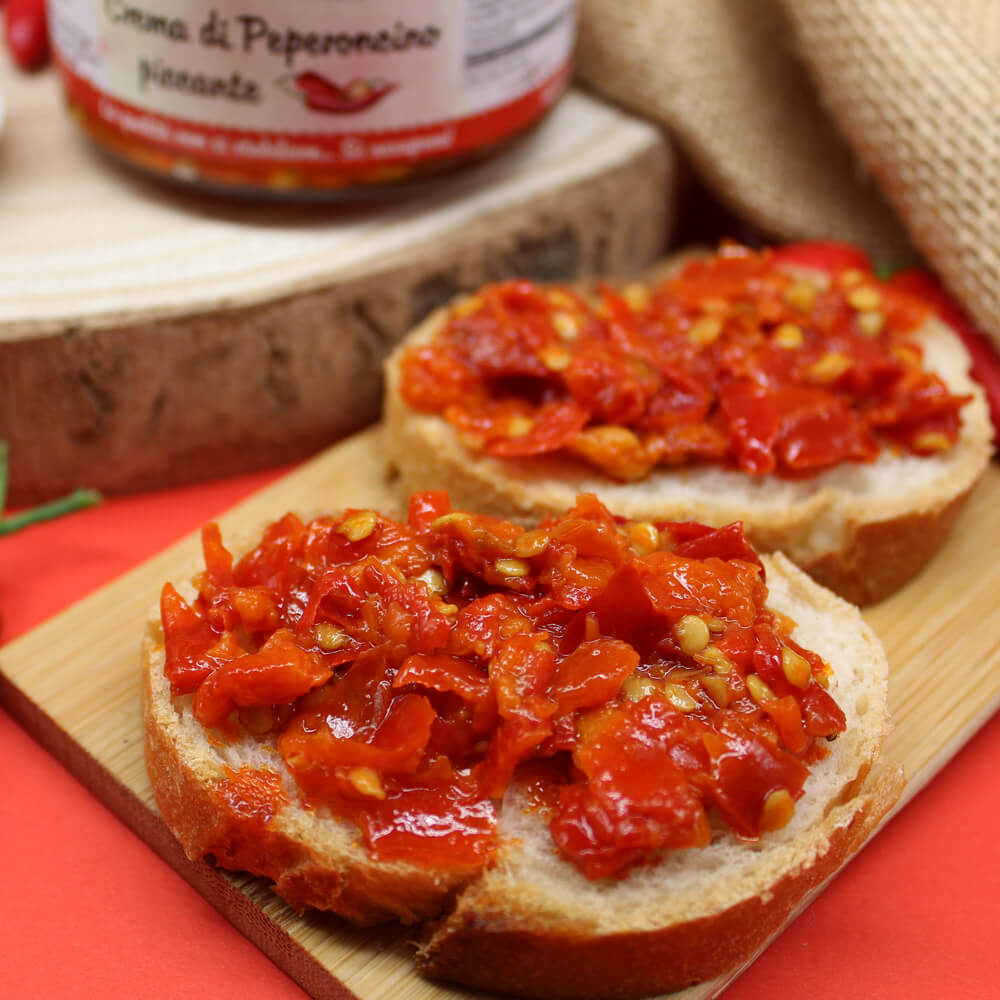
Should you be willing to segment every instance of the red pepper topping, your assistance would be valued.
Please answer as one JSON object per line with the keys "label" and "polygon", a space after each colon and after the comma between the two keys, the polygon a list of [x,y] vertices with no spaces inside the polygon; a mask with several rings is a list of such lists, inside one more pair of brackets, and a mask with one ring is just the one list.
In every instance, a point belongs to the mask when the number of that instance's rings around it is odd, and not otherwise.
{"label": "red pepper topping", "polygon": [[245,822],[265,826],[289,800],[283,789],[280,773],[271,769],[257,769],[246,765],[237,770],[227,767],[227,777],[216,785],[215,794],[228,808]]}
{"label": "red pepper topping", "polygon": [[971,374],[984,388],[994,428],[1000,435],[1000,358],[992,341],[979,329],[975,326],[964,312],[948,294],[934,275],[917,269],[908,269],[894,273],[888,282],[891,286],[925,302],[941,320],[950,326],[961,338],[972,358]]}
{"label": "red pepper topping", "polygon": [[865,253],[839,244],[802,244],[760,253],[726,243],[714,257],[690,261],[679,274],[652,288],[633,284],[619,291],[603,286],[593,301],[564,288],[539,288],[524,280],[489,286],[456,305],[431,344],[412,349],[403,359],[402,395],[412,408],[442,414],[472,450],[503,458],[559,453],[585,461],[616,481],[641,480],[658,466],[717,462],[755,475],[804,476],[847,462],[873,462],[887,444],[921,455],[946,450],[957,440],[965,398],[952,395],[937,376],[923,370],[921,349],[911,337],[927,316],[926,298],[904,291],[902,282],[879,282]]}
{"label": "red pepper topping", "polygon": [[[175,694],[193,694],[193,711],[202,724],[268,741],[281,755],[308,803],[323,804],[356,823],[375,855],[461,869],[485,864],[496,845],[496,805],[512,782],[550,790],[541,797],[557,848],[590,878],[622,875],[662,850],[706,844],[713,812],[742,837],[756,838],[790,815],[812,762],[825,754],[826,740],[844,730],[845,718],[824,687],[828,670],[820,657],[792,641],[791,622],[767,609],[763,566],[736,523],[716,530],[693,522],[635,524],[612,516],[594,496],[581,496],[573,510],[529,530],[501,520],[451,510],[445,493],[414,495],[404,524],[361,509],[305,523],[290,515],[271,525],[255,549],[234,561],[213,525],[202,533],[206,565],[192,603],[165,585],[162,600],[167,672]],[[270,786],[239,772],[217,790],[228,806],[265,824],[280,806]]]}
{"label": "red pepper topping", "polygon": [[221,638],[204,616],[198,613],[188,605],[169,582],[162,590],[160,606],[166,653],[165,675],[170,682],[173,695],[189,694],[197,688],[221,662],[220,658],[209,655]]}

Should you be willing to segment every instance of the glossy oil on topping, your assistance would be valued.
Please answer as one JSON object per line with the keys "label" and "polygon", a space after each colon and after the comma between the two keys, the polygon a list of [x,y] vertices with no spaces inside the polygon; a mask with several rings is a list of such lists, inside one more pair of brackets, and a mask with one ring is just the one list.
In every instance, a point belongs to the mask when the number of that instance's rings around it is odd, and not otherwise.
{"label": "glossy oil on topping", "polygon": [[[706,845],[717,820],[742,838],[755,839],[788,822],[812,765],[846,724],[827,688],[828,664],[790,638],[794,623],[768,608],[764,568],[736,523],[717,530],[690,522],[629,522],[615,517],[592,495],[581,495],[573,509],[532,528],[451,509],[445,493],[414,494],[405,522],[363,509],[304,522],[291,513],[269,527],[256,547],[235,561],[213,524],[203,529],[204,566],[192,602],[167,583],[161,601],[167,675],[175,697],[191,696],[194,717],[221,737],[265,741],[278,751],[306,802],[352,820],[374,856],[448,869],[481,866],[495,850],[497,804],[514,782],[548,821],[555,848],[589,878],[621,876],[666,849]],[[241,772],[219,785],[219,804],[267,823],[284,802],[272,775],[260,782]]]}
{"label": "glossy oil on topping", "polygon": [[657,468],[712,463],[758,475],[805,477],[846,462],[873,462],[885,447],[922,456],[948,451],[958,438],[965,398],[953,395],[938,376],[924,369],[922,350],[913,335],[929,315],[926,304],[878,278],[869,268],[843,267],[823,273],[784,260],[781,255],[726,243],[715,255],[690,261],[677,274],[657,285],[600,286],[594,297],[519,280],[488,286],[454,306],[430,343],[412,347],[403,358],[401,393],[414,410],[443,415],[471,451],[504,459],[556,454],[576,458],[616,481],[640,481]]}

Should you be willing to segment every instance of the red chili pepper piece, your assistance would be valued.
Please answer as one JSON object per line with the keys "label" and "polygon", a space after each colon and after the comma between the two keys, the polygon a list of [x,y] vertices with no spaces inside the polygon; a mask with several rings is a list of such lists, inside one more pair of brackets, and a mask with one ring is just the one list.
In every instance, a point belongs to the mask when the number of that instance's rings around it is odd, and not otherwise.
{"label": "red chili pepper piece", "polygon": [[193,708],[196,718],[205,725],[220,725],[235,707],[289,703],[329,679],[331,672],[320,658],[297,645],[290,630],[278,629],[257,652],[237,656],[222,664],[203,681],[195,694]]}
{"label": "red chili pepper piece", "polygon": [[767,474],[774,471],[776,464],[773,448],[779,432],[779,417],[773,394],[767,386],[749,379],[732,380],[722,385],[719,392],[720,407],[728,420],[731,446],[741,468],[755,474]]}
{"label": "red chili pepper piece", "polygon": [[485,671],[479,670],[461,657],[443,653],[427,654],[416,653],[407,657],[391,684],[394,688],[414,684],[442,692],[452,692],[465,701],[475,704],[487,698],[490,692],[489,681]]}
{"label": "red chili pepper piece", "polygon": [[[339,732],[344,732],[350,735],[336,735],[331,727],[314,728],[298,725],[280,738],[279,747],[287,763],[296,771],[305,768],[307,773],[299,776],[308,785],[317,778],[315,771],[322,775],[338,767],[374,767],[384,774],[411,773],[417,770],[436,715],[428,700],[422,695],[404,693],[390,702],[384,716],[374,724],[363,725],[351,732],[352,721],[346,714],[342,716],[331,715]],[[303,758],[311,759],[311,763],[302,763]]]}
{"label": "red chili pepper piece", "polygon": [[678,848],[708,844],[711,834],[708,818],[702,803],[684,772],[685,758],[707,767],[700,747],[702,728],[657,699],[650,698],[628,706],[591,741],[581,741],[572,758],[588,781],[561,788],[559,809],[550,826],[555,843],[590,879],[619,875],[651,852],[665,847]]}
{"label": "red chili pepper piece", "polygon": [[17,63],[22,69],[31,70],[39,68],[49,60],[49,44],[44,0],[6,0],[5,9],[5,37],[9,50]]}
{"label": "red chili pepper piece", "polygon": [[221,637],[203,616],[198,614],[178,593],[171,583],[166,583],[161,594],[161,619],[163,624],[166,661],[164,671],[171,684],[172,695],[192,693],[218,665],[218,660],[212,657],[209,652]]}
{"label": "red chili pepper piece", "polygon": [[706,733],[703,739],[712,759],[715,804],[722,816],[735,832],[752,838],[758,831],[762,807],[770,792],[784,788],[797,799],[808,773],[804,764],[778,747],[752,738],[738,723],[732,723],[720,733]]}
{"label": "red chili pepper piece", "polygon": [[[478,868],[487,860],[496,843],[496,817],[493,802],[483,796],[474,775],[455,774],[447,784],[433,773],[426,778],[427,784],[393,791],[383,800],[369,799],[357,820],[364,830],[366,839],[377,856],[407,860],[440,868],[460,869],[464,867]],[[435,830],[434,836],[414,837],[414,830]],[[461,823],[455,823],[455,816],[461,816]]]}
{"label": "red chili pepper piece", "polygon": [[846,721],[844,713],[825,689],[817,684],[813,684],[802,693],[801,699],[807,731],[811,734],[828,738],[836,736],[845,729]]}
{"label": "red chili pepper piece", "polygon": [[409,500],[407,522],[414,531],[419,533],[429,530],[431,523],[439,517],[450,511],[450,503],[447,491],[437,490],[413,494]]}
{"label": "red chili pepper piece", "polygon": [[759,566],[763,578],[764,568],[759,556],[746,539],[743,530],[742,522],[735,522],[715,530],[707,530],[678,544],[675,549],[675,554],[688,558],[701,560],[713,557],[728,561],[737,559]]}
{"label": "red chili pepper piece", "polygon": [[289,800],[283,788],[281,777],[277,771],[254,768],[246,764],[236,771],[226,767],[227,776],[214,787],[214,795],[244,821],[265,827]]}
{"label": "red chili pepper piece", "polygon": [[994,346],[984,333],[977,328],[949,295],[934,275],[919,269],[908,269],[896,273],[889,280],[889,284],[925,302],[943,322],[952,327],[962,340],[972,358],[972,375],[982,386],[986,394],[994,427],[1000,432],[1000,359]]}
{"label": "red chili pepper piece", "polygon": [[491,454],[503,457],[518,457],[540,454],[560,448],[573,438],[587,424],[588,414],[584,409],[573,401],[561,401],[545,404],[538,408],[530,422],[530,429],[516,437],[499,437],[489,443],[486,450]]}
{"label": "red chili pepper piece", "polygon": [[553,685],[558,690],[558,713],[564,715],[606,703],[616,696],[624,679],[638,667],[640,658],[636,650],[627,643],[611,638],[598,638],[581,643],[558,664]]}
{"label": "red chili pepper piece", "polygon": [[211,578],[213,584],[218,587],[224,587],[233,585],[233,557],[223,544],[220,530],[217,524],[213,522],[203,526],[201,534],[202,546],[207,572]]}

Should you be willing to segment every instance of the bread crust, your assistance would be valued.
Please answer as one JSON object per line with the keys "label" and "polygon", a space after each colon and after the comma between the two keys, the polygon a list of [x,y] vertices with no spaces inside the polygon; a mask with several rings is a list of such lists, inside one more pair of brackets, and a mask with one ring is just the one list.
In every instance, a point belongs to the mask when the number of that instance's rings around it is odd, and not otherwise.
{"label": "bread crust", "polygon": [[[783,924],[805,895],[838,869],[872,832],[902,791],[902,772],[888,767],[871,787],[864,787],[888,728],[886,659],[880,643],[855,609],[801,573],[783,555],[764,556],[771,606],[798,621],[795,638],[824,656],[834,669],[832,692],[848,716],[848,729],[825,760],[814,766],[792,823],[754,845],[740,844],[731,833],[720,832],[709,848],[669,852],[660,864],[632,870],[623,881],[590,882],[555,854],[544,819],[521,806],[515,792],[500,805],[500,849],[494,863],[478,872],[443,873],[371,859],[351,824],[313,813],[296,797],[291,777],[284,773],[289,802],[265,823],[246,811],[229,809],[217,791],[228,770],[252,758],[244,746],[233,749],[192,719],[188,697],[172,699],[165,675],[162,630],[155,615],[149,622],[143,644],[145,725],[147,766],[159,809],[191,859],[212,855],[221,866],[262,875],[295,907],[328,909],[362,925],[393,917],[406,922],[428,920],[416,963],[423,974],[497,992],[536,997],[640,997],[724,975],[750,959]],[[266,747],[251,762],[281,769]],[[677,880],[690,863],[698,870]]]}
{"label": "bread crust", "polygon": [[[958,336],[936,319],[929,319],[915,336],[925,349],[930,367],[939,373],[952,392],[973,397],[963,409],[960,440],[947,454],[922,457],[884,453],[872,467],[846,463],[805,480],[760,479],[738,470],[707,468],[657,469],[639,483],[615,483],[573,456],[550,455],[521,459],[498,459],[468,451],[452,426],[436,414],[419,413],[408,406],[400,392],[402,358],[408,348],[429,342],[447,319],[447,310],[440,310],[415,329],[386,360],[383,414],[387,458],[398,474],[397,485],[401,495],[428,488],[447,489],[454,504],[526,523],[567,508],[579,492],[593,492],[616,514],[640,520],[696,520],[718,526],[739,519],[751,543],[762,552],[781,551],[826,586],[855,604],[864,605],[883,600],[919,573],[943,544],[967,497],[991,459],[993,433],[983,392],[968,374],[970,359]],[[676,259],[655,268],[660,279],[679,265]]]}
{"label": "bread crust", "polygon": [[815,833],[812,853],[761,894],[744,898],[719,913],[658,929],[593,937],[557,923],[549,926],[511,909],[509,898],[493,898],[477,884],[461,896],[457,908],[440,924],[418,953],[417,966],[425,975],[503,994],[564,1000],[625,1000],[677,990],[730,973],[751,960],[781,928],[809,892],[824,884],[864,843],[898,799],[905,782],[900,768],[889,768],[865,795],[832,810]]}
{"label": "bread crust", "polygon": [[847,532],[849,540],[845,547],[802,562],[801,566],[810,576],[854,604],[865,606],[887,598],[919,574],[930,562],[946,540],[959,516],[974,486],[974,482],[947,502],[928,510],[904,514],[882,520],[855,523]]}

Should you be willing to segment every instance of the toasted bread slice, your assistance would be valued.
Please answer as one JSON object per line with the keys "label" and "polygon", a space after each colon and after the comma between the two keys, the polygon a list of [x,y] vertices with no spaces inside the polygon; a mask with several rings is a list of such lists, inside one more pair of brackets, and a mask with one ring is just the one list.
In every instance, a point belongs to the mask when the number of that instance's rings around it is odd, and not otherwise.
{"label": "toasted bread slice", "polygon": [[[385,445],[390,464],[398,471],[400,494],[431,488],[447,489],[455,505],[525,522],[566,509],[580,492],[595,493],[616,514],[638,520],[695,520],[717,526],[740,520],[749,539],[760,552],[781,551],[817,580],[855,604],[866,605],[887,597],[919,572],[943,544],[965,500],[988,463],[992,449],[992,428],[983,392],[968,374],[970,359],[958,336],[940,321],[930,318],[914,336],[925,352],[925,366],[940,376],[953,394],[972,396],[962,411],[962,429],[958,443],[945,453],[920,456],[885,449],[873,464],[844,463],[804,479],[753,476],[740,470],[711,465],[655,469],[645,480],[623,483],[609,479],[581,460],[561,454],[501,459],[468,450],[453,427],[438,415],[414,411],[400,393],[402,355],[409,349],[431,341],[448,316],[444,309],[430,316],[403,341],[386,362],[384,407]],[[662,279],[690,254],[656,267],[652,280]]]}
{"label": "toasted bread slice", "polygon": [[[239,740],[223,740],[194,719],[190,696],[173,699],[164,670],[165,659],[162,628],[158,616],[150,616],[143,641],[145,750],[146,765],[159,810],[191,860],[211,855],[222,868],[247,871],[274,881],[274,890],[300,912],[309,907],[333,911],[362,926],[393,918],[409,924],[438,913],[445,899],[474,872],[461,870],[442,873],[407,863],[375,861],[358,841],[358,828],[325,810],[306,807],[274,744],[247,736]],[[285,805],[268,818],[227,793],[228,784],[244,769],[260,772],[278,785]],[[194,596],[190,584],[177,583],[187,598]]]}
{"label": "toasted bread slice", "polygon": [[808,891],[823,882],[865,841],[897,799],[902,789],[902,773],[889,767],[868,786],[864,784],[887,729],[886,662],[880,645],[854,608],[813,582],[780,554],[765,558],[771,605],[797,621],[796,640],[819,652],[833,668],[830,692],[847,714],[847,729],[825,760],[815,765],[791,823],[754,844],[742,843],[730,832],[719,832],[709,847],[670,852],[653,866],[634,869],[624,880],[589,881],[553,851],[545,824],[537,813],[519,807],[516,790],[505,802],[499,821],[504,847],[497,864],[462,891],[453,910],[437,925],[417,957],[424,973],[501,993],[535,997],[594,998],[637,997],[668,991],[726,974],[750,959],[780,928]]}
{"label": "toasted bread slice", "polygon": [[[482,870],[440,872],[369,856],[354,825],[306,804],[277,752],[265,739],[227,739],[194,720],[189,696],[173,698],[164,671],[163,637],[158,618],[150,619],[143,645],[147,767],[161,815],[193,860],[210,854],[222,866],[264,876],[295,908],[320,907],[363,924],[394,917],[408,923],[433,917],[416,961],[425,974],[493,991],[537,997],[639,997],[725,974],[752,956],[783,923],[807,891],[833,872],[862,844],[901,791],[901,775],[893,771],[872,789],[865,784],[888,727],[886,658],[879,643],[858,612],[778,555],[764,558],[771,606],[796,620],[795,640],[823,656],[831,667],[830,692],[846,715],[847,730],[813,768],[789,825],[748,844],[719,828],[710,846],[664,853],[655,863],[633,869],[624,879],[589,880],[556,854],[544,817],[527,807],[515,786],[499,809],[500,848],[495,862]],[[228,794],[234,777],[259,771],[281,795]]]}

